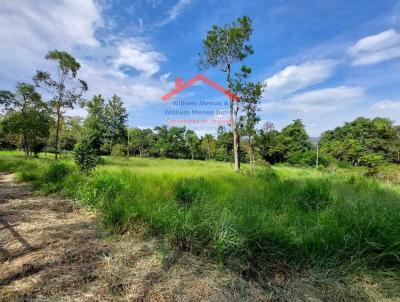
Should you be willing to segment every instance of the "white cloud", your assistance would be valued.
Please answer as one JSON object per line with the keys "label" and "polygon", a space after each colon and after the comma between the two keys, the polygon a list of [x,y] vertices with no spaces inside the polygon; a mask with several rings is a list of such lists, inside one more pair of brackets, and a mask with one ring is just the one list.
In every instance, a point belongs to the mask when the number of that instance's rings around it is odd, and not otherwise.
{"label": "white cloud", "polygon": [[152,76],[160,70],[160,63],[165,60],[164,55],[158,52],[151,50],[148,45],[138,40],[131,41],[124,41],[118,48],[119,55],[114,62],[116,67],[127,66],[131,67],[139,71],[144,73],[145,75]]}
{"label": "white cloud", "polygon": [[95,46],[99,45],[95,35],[96,26],[103,24],[101,16],[101,9],[91,0],[54,1],[50,0],[38,1],[17,0],[13,1],[0,1],[0,8],[0,45],[0,63],[2,67],[0,71],[1,84],[5,85],[3,81],[18,81],[30,79],[35,71],[44,61],[44,57],[49,50],[57,48],[70,51],[74,45],[82,45]]}
{"label": "white cloud", "polygon": [[272,100],[286,96],[306,87],[323,82],[331,76],[337,63],[335,60],[314,60],[298,65],[291,65],[264,81],[267,85],[265,97]]}
{"label": "white cloud", "polygon": [[395,121],[398,123],[400,122],[400,99],[392,99],[388,100],[385,100],[379,101],[373,104],[368,108],[368,112],[367,112],[369,116],[374,117],[378,116],[381,117],[385,117]]}
{"label": "white cloud", "polygon": [[296,94],[280,101],[272,102],[268,102],[263,105],[263,108],[270,110],[291,110],[305,114],[312,114],[312,115],[331,112],[344,108],[352,103],[361,99],[365,94],[364,88],[358,87],[339,86],[337,87],[313,90],[302,93]]}
{"label": "white cloud", "polygon": [[384,101],[380,101],[372,105],[372,108],[376,110],[400,110],[400,100],[382,100]]}
{"label": "white cloud", "polygon": [[395,58],[400,56],[400,33],[397,33],[393,28],[378,34],[366,37],[361,39],[354,45],[347,49],[347,53],[353,60],[352,64],[356,66],[359,65],[369,65],[374,64]]}
{"label": "white cloud", "polygon": [[[104,36],[102,45],[96,37],[96,30],[104,23],[101,15],[102,9],[91,0],[77,0],[59,1],[45,0],[36,2],[30,0],[0,1],[0,24],[3,29],[0,33],[0,63],[2,67],[0,71],[0,88],[13,89],[18,81],[31,81],[33,75],[37,69],[52,70],[53,65],[43,58],[50,49],[66,50],[76,57],[81,64],[81,68],[78,76],[88,82],[90,88],[85,97],[89,98],[94,94],[101,94],[108,99],[114,93],[121,96],[128,109],[142,108],[152,102],[161,102],[159,97],[172,87],[167,75],[155,77],[160,68],[160,64],[166,59],[161,53],[153,49],[147,41],[131,38],[118,38],[111,36]],[[139,74],[135,75],[125,70],[123,66],[128,66],[137,70]],[[77,109],[70,114],[84,115],[84,111]]]}
{"label": "white cloud", "polygon": [[162,26],[167,24],[173,21],[181,14],[185,7],[191,3],[191,0],[179,0],[168,12],[167,17],[156,25]]}

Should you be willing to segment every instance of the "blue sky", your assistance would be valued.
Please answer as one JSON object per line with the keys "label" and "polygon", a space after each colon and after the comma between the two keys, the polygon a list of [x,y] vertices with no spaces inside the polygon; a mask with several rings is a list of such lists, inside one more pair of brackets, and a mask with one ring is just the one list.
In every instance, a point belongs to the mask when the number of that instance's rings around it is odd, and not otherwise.
{"label": "blue sky", "polygon": [[[151,127],[165,123],[168,118],[165,110],[180,107],[160,101],[160,97],[173,88],[175,77],[181,77],[186,81],[200,72],[196,64],[197,55],[202,49],[202,39],[213,24],[224,25],[245,14],[252,18],[254,30],[251,42],[256,53],[242,62],[253,68],[251,80],[264,82],[268,85],[262,101],[261,122],[272,121],[279,129],[296,117],[303,120],[309,133],[313,136],[360,116],[385,116],[400,123],[400,2],[396,0],[375,1],[371,0],[312,0],[260,1],[172,0],[112,1],[100,0],[43,1],[16,0],[0,2],[0,67],[0,88],[12,89],[18,81],[30,81],[36,69],[53,69],[43,58],[49,49],[62,49],[70,52],[82,63],[80,77],[89,83],[87,98],[99,93],[108,98],[115,93],[121,96],[128,110],[130,126]],[[220,100],[224,97],[208,86],[198,85],[186,91],[177,98],[183,100]],[[224,73],[214,69],[200,71],[219,84],[224,85]],[[200,133],[215,132],[216,125],[190,126]],[[84,110],[78,109],[68,114],[86,115]]]}

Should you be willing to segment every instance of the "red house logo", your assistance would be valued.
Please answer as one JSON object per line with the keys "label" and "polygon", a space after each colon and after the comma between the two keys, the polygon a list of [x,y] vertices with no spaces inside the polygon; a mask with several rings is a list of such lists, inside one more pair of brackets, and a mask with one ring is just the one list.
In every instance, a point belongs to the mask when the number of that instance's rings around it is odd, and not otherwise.
{"label": "red house logo", "polygon": [[162,101],[167,101],[172,97],[176,95],[182,91],[196,83],[196,82],[201,81],[207,84],[217,90],[228,96],[231,100],[239,101],[239,97],[230,91],[204,76],[205,75],[198,74],[198,75],[194,77],[188,81],[184,83],[182,78],[176,78],[175,83],[175,87],[173,90],[166,94],[161,97]]}

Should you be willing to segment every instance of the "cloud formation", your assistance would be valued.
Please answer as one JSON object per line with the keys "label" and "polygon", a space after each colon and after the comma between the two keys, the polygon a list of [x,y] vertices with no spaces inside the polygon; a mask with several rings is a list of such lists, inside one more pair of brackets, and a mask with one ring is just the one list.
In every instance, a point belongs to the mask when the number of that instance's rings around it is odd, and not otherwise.
{"label": "cloud formation", "polygon": [[179,0],[168,12],[166,18],[157,24],[157,25],[162,26],[167,24],[173,21],[181,14],[185,7],[191,3],[191,0]]}
{"label": "cloud formation", "polygon": [[160,70],[160,63],[165,60],[165,56],[158,52],[150,49],[148,45],[138,40],[131,41],[125,41],[120,45],[118,47],[118,56],[114,62],[117,68],[125,66],[128,66],[133,68],[140,72],[142,72],[148,76],[152,76]]}
{"label": "cloud formation", "polygon": [[336,61],[327,59],[325,60],[318,60],[310,61],[297,65],[293,65],[289,66],[265,80],[267,87],[265,96],[267,99],[274,100],[284,97],[304,88],[320,83],[332,76],[335,67],[337,63]]}
{"label": "cloud formation", "polygon": [[349,105],[365,96],[365,90],[361,87],[338,86],[338,87],[318,89],[296,94],[280,101],[274,102],[269,102],[264,105],[264,108],[271,110],[291,110],[305,114],[318,114],[336,111],[336,110],[344,108]]}
{"label": "cloud formation", "polygon": [[[49,64],[44,58],[48,51],[53,49],[66,50],[76,57],[81,64],[79,77],[88,81],[89,90],[85,97],[89,98],[94,94],[101,94],[107,98],[115,93],[121,96],[128,109],[142,108],[150,103],[160,102],[159,97],[165,93],[171,86],[167,76],[157,75],[160,70],[162,62],[166,60],[165,56],[152,48],[149,42],[131,37],[127,38],[112,36],[103,37],[102,42],[96,37],[97,30],[103,26],[102,9],[92,0],[69,0],[59,1],[45,0],[37,2],[25,0],[1,1],[0,6],[0,24],[3,29],[14,29],[0,31],[0,63],[2,67],[0,71],[0,85],[4,88],[13,89],[17,81],[31,81],[33,75],[37,69],[52,70],[53,64]],[[127,71],[126,66],[138,72]],[[75,112],[82,113],[82,109]]]}
{"label": "cloud formation", "polygon": [[400,34],[393,29],[389,29],[378,34],[365,37],[361,39],[347,50],[348,55],[352,58],[352,63],[354,66],[365,65],[370,65],[400,57]]}

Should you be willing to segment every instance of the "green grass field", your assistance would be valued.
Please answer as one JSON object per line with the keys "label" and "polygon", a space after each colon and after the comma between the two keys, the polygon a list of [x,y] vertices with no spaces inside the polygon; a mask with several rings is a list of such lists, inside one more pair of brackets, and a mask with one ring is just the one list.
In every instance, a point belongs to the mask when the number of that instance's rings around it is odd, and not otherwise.
{"label": "green grass field", "polygon": [[359,172],[349,171],[332,172],[324,170],[285,167],[259,168],[250,176],[246,166],[241,174],[234,173],[230,164],[221,162],[139,158],[121,159],[105,158],[104,163],[89,174],[81,174],[68,156],[57,163],[51,158],[25,159],[19,152],[0,152],[0,170],[16,172],[18,179],[22,181],[32,181],[44,193],[58,192],[98,211],[105,226],[117,231],[121,231],[137,224],[146,224],[152,234],[162,235],[174,246],[210,257],[223,263],[250,273],[261,272],[274,263],[283,263],[298,269],[314,267],[379,270],[398,270],[400,262],[400,187],[361,176]]}

